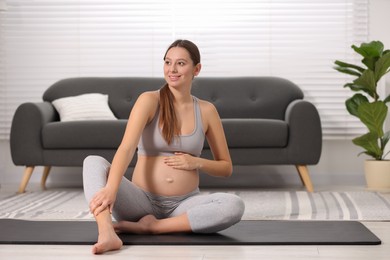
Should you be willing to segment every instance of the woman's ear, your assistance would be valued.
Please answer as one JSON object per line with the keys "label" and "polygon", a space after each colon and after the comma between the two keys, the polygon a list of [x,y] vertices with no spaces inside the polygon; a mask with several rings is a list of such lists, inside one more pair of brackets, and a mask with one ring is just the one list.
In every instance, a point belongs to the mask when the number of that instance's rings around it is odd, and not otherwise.
{"label": "woman's ear", "polygon": [[199,72],[200,74],[201,68],[201,64],[199,63],[195,66],[194,70],[194,74],[193,72],[194,77],[197,76],[198,76]]}

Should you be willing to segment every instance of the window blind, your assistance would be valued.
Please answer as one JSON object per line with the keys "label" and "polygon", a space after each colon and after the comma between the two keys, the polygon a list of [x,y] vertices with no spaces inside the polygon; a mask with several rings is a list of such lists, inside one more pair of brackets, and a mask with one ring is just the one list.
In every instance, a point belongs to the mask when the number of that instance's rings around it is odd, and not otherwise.
{"label": "window blind", "polygon": [[350,138],[365,131],[362,124],[346,112],[344,101],[352,93],[342,87],[348,80],[347,76],[333,70],[333,62],[337,59],[353,62],[358,58],[352,52],[351,46],[368,40],[368,0],[200,0],[196,1],[178,0],[163,1],[149,0],[115,0],[111,1],[95,0],[13,0],[7,2],[7,11],[0,11],[0,90],[1,96],[0,119],[0,139],[8,139],[12,117],[18,105],[24,102],[39,102],[46,88],[58,80],[69,77],[96,76],[143,76],[162,77],[163,55],[169,44],[175,39],[182,38],[194,41],[200,49],[202,56],[202,71],[200,76],[276,76],[290,79],[302,88],[306,99],[314,103],[320,114],[325,139]]}

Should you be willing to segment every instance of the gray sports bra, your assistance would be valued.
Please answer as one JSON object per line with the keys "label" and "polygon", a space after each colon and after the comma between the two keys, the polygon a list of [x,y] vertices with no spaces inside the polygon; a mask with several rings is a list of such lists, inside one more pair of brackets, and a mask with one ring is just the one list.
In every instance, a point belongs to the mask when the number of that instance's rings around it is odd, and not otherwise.
{"label": "gray sports bra", "polygon": [[195,120],[195,126],[194,131],[190,134],[186,135],[182,135],[176,136],[173,140],[169,146],[161,134],[161,130],[159,126],[159,109],[156,113],[152,121],[147,124],[144,129],[138,144],[138,154],[148,156],[170,156],[177,152],[181,152],[191,154],[195,156],[199,157],[203,148],[205,136],[204,134],[202,121],[201,118],[201,114],[197,98],[193,97],[194,102]]}

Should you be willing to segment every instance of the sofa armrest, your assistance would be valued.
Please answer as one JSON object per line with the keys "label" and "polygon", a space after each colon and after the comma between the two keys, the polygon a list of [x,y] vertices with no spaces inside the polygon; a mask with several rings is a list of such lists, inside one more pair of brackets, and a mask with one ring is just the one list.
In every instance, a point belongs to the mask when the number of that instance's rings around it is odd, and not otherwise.
{"label": "sofa armrest", "polygon": [[19,106],[15,112],[11,127],[10,140],[11,156],[15,165],[24,165],[28,166],[43,165],[44,163],[43,157],[42,136],[42,129],[44,125],[50,122],[58,120],[58,114],[50,102],[41,102],[39,103],[24,103]]}
{"label": "sofa armrest", "polygon": [[294,100],[287,108],[285,118],[289,126],[288,151],[288,159],[290,163],[297,165],[317,164],[321,156],[322,144],[322,131],[320,118],[316,107],[310,102],[303,100]]}

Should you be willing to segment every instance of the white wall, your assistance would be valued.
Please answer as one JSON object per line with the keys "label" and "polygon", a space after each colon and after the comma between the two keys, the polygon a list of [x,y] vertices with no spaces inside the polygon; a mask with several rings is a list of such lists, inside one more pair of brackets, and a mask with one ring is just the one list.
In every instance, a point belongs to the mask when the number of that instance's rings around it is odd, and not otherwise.
{"label": "white wall", "polygon": [[[309,167],[311,175],[314,185],[316,189],[330,185],[364,185],[363,163],[365,156],[357,156],[360,151],[360,149],[352,144],[350,140],[326,140],[323,144],[322,156],[318,165]],[[293,166],[280,166],[276,167],[264,166],[258,167],[235,167],[235,173],[230,180],[222,181],[227,185],[248,185],[253,183],[257,186],[284,186],[299,185],[299,179]],[[390,34],[387,27],[390,23],[390,19],[388,13],[390,9],[390,0],[370,0],[370,35],[369,40],[381,40],[387,48],[390,48]],[[8,141],[0,141],[0,185],[19,183],[23,174],[23,167],[17,167],[13,165],[10,154]],[[48,181],[48,186],[68,186],[81,185],[81,169],[69,167],[66,168],[54,167]],[[30,183],[39,183],[42,171],[42,167],[37,167],[31,179]],[[385,80],[387,94],[390,94],[390,77],[388,74]],[[390,122],[387,122],[387,129],[390,129]],[[213,180],[205,179],[208,182]]]}

